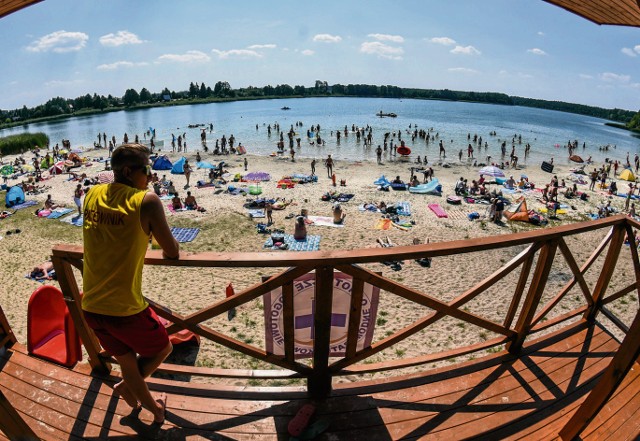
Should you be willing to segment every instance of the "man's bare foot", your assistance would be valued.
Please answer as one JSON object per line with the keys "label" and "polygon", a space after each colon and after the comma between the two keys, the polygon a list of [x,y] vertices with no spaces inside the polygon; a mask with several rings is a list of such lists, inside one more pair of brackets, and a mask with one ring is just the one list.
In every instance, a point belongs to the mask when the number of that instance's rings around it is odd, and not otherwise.
{"label": "man's bare foot", "polygon": [[157,408],[151,412],[154,414],[154,423],[160,424],[164,422],[165,418],[166,406],[167,396],[164,392],[157,395],[155,400],[157,404]]}
{"label": "man's bare foot", "polygon": [[128,405],[134,409],[139,409],[141,405],[140,404],[132,393],[127,386],[124,381],[122,381],[114,385],[114,391],[122,397]]}

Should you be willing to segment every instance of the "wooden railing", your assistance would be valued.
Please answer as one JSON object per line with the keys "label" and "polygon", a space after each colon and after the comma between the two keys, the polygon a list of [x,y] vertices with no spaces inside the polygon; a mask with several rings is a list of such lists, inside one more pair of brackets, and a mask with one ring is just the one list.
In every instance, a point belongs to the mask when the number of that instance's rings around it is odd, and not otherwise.
{"label": "wooden railing", "polygon": [[[616,216],[607,219],[515,234],[414,246],[344,251],[269,253],[205,253],[181,256],[177,261],[163,259],[160,251],[148,251],[145,264],[157,266],[243,268],[286,268],[230,297],[186,316],[150,300],[150,304],[159,315],[171,322],[168,333],[186,328],[203,338],[280,368],[276,370],[253,371],[240,369],[228,370],[163,365],[162,369],[192,374],[246,378],[306,378],[309,395],[320,399],[331,394],[333,377],[395,370],[476,353],[502,345],[512,354],[517,354],[529,336],[572,320],[595,321],[601,311],[626,336],[603,378],[563,431],[562,436],[567,440],[579,434],[615,390],[640,354],[640,318],[634,306],[632,325],[628,326],[605,306],[634,291],[640,300],[640,265],[636,246],[629,247],[633,271],[629,284],[612,293],[607,292],[625,241],[640,224],[624,216]],[[367,268],[369,264],[393,260],[429,258],[506,249],[512,247],[525,249],[483,280],[447,302],[393,280]],[[263,349],[225,335],[204,322],[262,296],[276,288],[283,288],[284,355],[274,355]],[[450,317],[497,335],[488,340],[442,352],[376,363],[361,362],[407,339],[445,317]],[[362,297],[365,284],[372,285],[387,293],[428,308],[428,312],[417,320],[361,349],[357,348],[358,328],[362,312]],[[108,371],[113,360],[103,353],[95,337],[85,323],[80,308],[80,292],[73,268],[82,271],[83,249],[77,246],[61,245],[54,247],[52,257],[60,285],[88,354],[91,367]],[[312,364],[305,364],[296,360],[294,352],[294,280],[308,273],[315,273],[314,342]],[[345,356],[336,358],[329,356],[334,270],[352,277],[352,291]],[[465,305],[518,269],[514,291],[505,315],[499,320],[491,320],[469,311]],[[568,237],[599,231],[607,233],[581,267],[567,244]],[[549,276],[554,260],[563,258],[572,275],[561,289],[549,299]],[[550,317],[563,299],[576,285],[584,300],[580,306]],[[584,275],[598,259],[603,263],[592,291]]]}

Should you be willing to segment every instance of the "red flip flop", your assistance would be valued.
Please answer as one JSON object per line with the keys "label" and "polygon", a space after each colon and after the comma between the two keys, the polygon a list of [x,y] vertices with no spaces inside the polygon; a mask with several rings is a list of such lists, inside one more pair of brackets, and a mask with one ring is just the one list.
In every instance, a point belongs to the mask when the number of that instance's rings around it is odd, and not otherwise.
{"label": "red flip flop", "polygon": [[314,405],[310,404],[306,404],[301,407],[292,420],[288,423],[288,431],[290,435],[296,437],[300,435],[308,425],[311,417],[314,413],[316,409]]}

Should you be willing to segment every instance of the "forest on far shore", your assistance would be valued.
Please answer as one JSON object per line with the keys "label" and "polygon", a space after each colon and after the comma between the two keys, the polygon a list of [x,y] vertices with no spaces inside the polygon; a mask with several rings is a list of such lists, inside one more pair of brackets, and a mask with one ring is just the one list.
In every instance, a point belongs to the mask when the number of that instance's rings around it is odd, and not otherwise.
{"label": "forest on far shore", "polygon": [[122,97],[88,94],[72,99],[57,97],[33,108],[23,107],[19,109],[9,110],[0,110],[0,129],[28,123],[75,116],[130,109],[175,105],[181,105],[239,100],[336,96],[423,99],[472,102],[532,107],[573,113],[605,119],[616,122],[615,126],[626,128],[630,130],[640,130],[640,111],[636,112],[622,109],[609,109],[572,103],[511,96],[501,93],[408,88],[402,88],[390,85],[340,84],[329,85],[326,81],[317,80],[314,87],[282,85],[233,89],[227,81],[218,81],[212,88],[202,83],[191,83],[186,91],[171,91],[167,88],[154,93],[143,87],[139,92],[134,89],[127,89]]}

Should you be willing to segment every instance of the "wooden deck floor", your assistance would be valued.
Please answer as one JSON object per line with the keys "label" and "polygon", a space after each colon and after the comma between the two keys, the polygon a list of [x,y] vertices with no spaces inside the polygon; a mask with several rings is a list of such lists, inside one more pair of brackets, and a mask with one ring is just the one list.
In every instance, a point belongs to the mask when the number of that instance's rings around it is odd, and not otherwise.
{"label": "wooden deck floor", "polygon": [[[383,382],[374,381],[336,386],[332,397],[318,403],[314,420],[325,419],[329,427],[318,439],[336,440],[445,439],[483,438],[488,439],[553,439],[589,392],[620,344],[598,325],[591,327],[578,324],[538,341],[527,344],[519,358],[500,353],[462,364]],[[112,392],[113,378],[92,377],[83,365],[71,371],[28,356],[19,344],[0,358],[0,389],[38,435],[44,439],[117,439],[127,437],[143,439],[288,439],[287,423],[306,400],[304,391],[258,388],[227,388],[152,379],[152,389],[168,393],[167,419],[163,427],[152,427],[148,411],[135,416]],[[640,433],[640,368],[632,370],[605,408],[583,434],[582,439],[635,439]]]}

